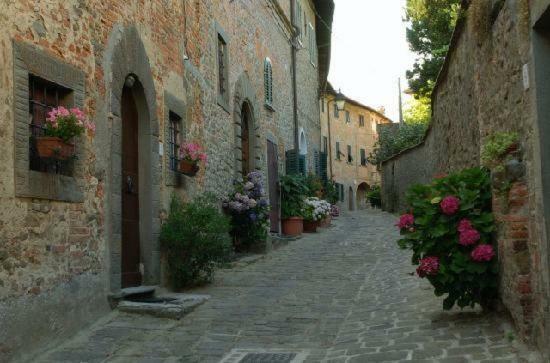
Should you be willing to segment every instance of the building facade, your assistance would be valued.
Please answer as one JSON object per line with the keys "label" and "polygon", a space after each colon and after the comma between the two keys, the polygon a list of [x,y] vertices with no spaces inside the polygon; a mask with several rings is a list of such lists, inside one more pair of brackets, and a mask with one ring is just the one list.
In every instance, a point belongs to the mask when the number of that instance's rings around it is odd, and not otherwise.
{"label": "building facade", "polygon": [[498,184],[493,185],[493,207],[497,228],[495,239],[500,267],[500,296],[523,339],[538,346],[549,358],[550,324],[550,245],[550,149],[548,145],[550,112],[548,98],[549,91],[550,27],[550,0],[496,1],[472,0],[463,2],[464,15],[457,25],[445,64],[440,74],[432,96],[432,123],[423,143],[383,163],[382,170],[382,202],[385,209],[394,212],[406,210],[405,193],[408,187],[416,183],[428,183],[435,175],[480,165],[480,155],[490,136],[498,132],[516,132],[519,136],[519,151],[506,163],[504,175],[493,174],[493,184],[505,179],[508,186],[500,193]]}
{"label": "building facade", "polygon": [[344,207],[349,210],[363,209],[367,207],[366,193],[373,185],[380,185],[380,175],[376,166],[369,163],[367,159],[369,155],[373,150],[378,138],[378,125],[387,124],[393,122],[381,113],[352,99],[345,97],[344,111],[339,111],[335,101],[336,93],[330,85],[320,98],[322,146],[322,152],[327,154],[327,176],[338,184],[340,200]]}
{"label": "building facade", "polygon": [[[284,173],[285,152],[299,147],[307,155],[320,148],[319,92],[328,74],[330,31],[334,5],[332,1],[289,0],[245,1],[141,1],[137,2],[44,0],[35,2],[13,1],[3,5],[0,17],[0,91],[2,122],[0,139],[0,314],[3,323],[0,335],[0,360],[23,356],[23,348],[39,348],[66,337],[110,310],[108,296],[117,296],[124,286],[164,284],[158,231],[174,194],[188,200],[204,190],[223,196],[234,180],[255,169],[272,179]],[[81,108],[96,125],[96,130],[76,142],[77,158],[65,163],[45,163],[37,157],[33,138],[40,134],[46,111],[59,105]],[[176,173],[177,147],[186,140],[200,143],[208,155],[208,162],[193,179]],[[276,208],[277,195],[272,187],[268,194]]]}

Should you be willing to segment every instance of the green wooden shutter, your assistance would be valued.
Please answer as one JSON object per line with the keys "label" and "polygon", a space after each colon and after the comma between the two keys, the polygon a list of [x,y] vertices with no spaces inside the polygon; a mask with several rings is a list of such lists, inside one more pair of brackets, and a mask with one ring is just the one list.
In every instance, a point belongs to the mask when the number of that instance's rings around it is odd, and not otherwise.
{"label": "green wooden shutter", "polygon": [[320,155],[319,151],[315,150],[314,153],[314,171],[315,175],[320,176]]}
{"label": "green wooden shutter", "polygon": [[327,171],[328,167],[327,153],[325,152],[321,152],[320,155],[320,176],[323,182],[328,182],[328,175]]}
{"label": "green wooden shutter", "polygon": [[298,157],[297,152],[294,150],[289,150],[285,152],[286,168],[286,173],[287,175],[294,174],[299,174]]}
{"label": "green wooden shutter", "polygon": [[306,163],[306,155],[299,155],[298,160],[299,173],[305,175],[307,174]]}

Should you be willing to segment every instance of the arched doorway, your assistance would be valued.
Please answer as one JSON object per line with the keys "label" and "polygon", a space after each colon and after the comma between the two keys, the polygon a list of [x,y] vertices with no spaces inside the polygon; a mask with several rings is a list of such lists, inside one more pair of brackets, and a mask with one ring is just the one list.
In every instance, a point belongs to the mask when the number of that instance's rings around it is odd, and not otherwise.
{"label": "arched doorway", "polygon": [[252,158],[253,142],[251,136],[251,131],[253,127],[253,122],[252,111],[249,102],[243,102],[241,110],[241,172],[244,177],[253,170],[253,162]]}
{"label": "arched doorway", "polygon": [[363,210],[367,208],[367,193],[369,189],[369,186],[365,181],[358,186],[356,196],[356,205],[358,210]]}
{"label": "arched doorway", "polygon": [[151,134],[149,113],[142,84],[135,75],[128,75],[123,87],[121,101],[121,167],[120,171],[122,183],[121,198],[121,287],[141,286],[146,270],[149,274],[151,269],[150,261],[143,258],[143,254],[151,250],[150,242],[152,225],[152,189],[150,140]]}
{"label": "arched doorway", "polygon": [[353,189],[350,185],[348,192],[348,209],[349,211],[353,211],[354,209],[354,194]]}

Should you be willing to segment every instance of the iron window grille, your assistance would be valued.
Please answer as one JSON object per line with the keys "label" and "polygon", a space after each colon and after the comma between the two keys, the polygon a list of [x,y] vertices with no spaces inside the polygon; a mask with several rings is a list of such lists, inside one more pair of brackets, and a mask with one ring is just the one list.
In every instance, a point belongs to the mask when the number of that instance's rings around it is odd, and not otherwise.
{"label": "iron window grille", "polygon": [[29,144],[29,170],[71,176],[74,162],[72,157],[66,160],[48,159],[43,159],[39,157],[36,145],[36,139],[45,135],[45,127],[47,115],[52,109],[63,105],[67,106],[72,90],[69,89],[31,74],[29,74],[29,133],[30,137]]}
{"label": "iron window grille", "polygon": [[181,125],[182,119],[178,115],[171,111],[169,113],[169,148],[170,168],[173,172],[178,170],[179,156]]}
{"label": "iron window grille", "polygon": [[266,58],[264,62],[264,73],[265,103],[267,106],[272,107],[273,105],[273,87],[272,64],[270,58]]}
{"label": "iron window grille", "polygon": [[219,95],[225,100],[227,93],[227,68],[226,59],[227,45],[221,34],[218,34],[218,66],[219,90]]}

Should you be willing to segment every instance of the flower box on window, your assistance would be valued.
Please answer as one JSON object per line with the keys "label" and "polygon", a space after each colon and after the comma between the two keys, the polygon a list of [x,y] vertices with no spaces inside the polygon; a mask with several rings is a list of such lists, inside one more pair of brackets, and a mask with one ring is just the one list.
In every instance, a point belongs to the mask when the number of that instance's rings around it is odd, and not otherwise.
{"label": "flower box on window", "polygon": [[78,108],[67,109],[62,106],[50,110],[44,126],[44,136],[40,136],[36,138],[36,145],[39,158],[48,158],[60,160],[67,160],[75,155],[75,147],[73,140],[77,137],[83,134],[86,130],[95,131],[95,125],[91,122],[87,120],[83,112]]}
{"label": "flower box on window", "polygon": [[196,175],[200,168],[198,164],[202,161],[202,162],[206,163],[207,157],[205,153],[201,149],[200,145],[193,143],[186,143],[181,145],[179,151],[179,159],[180,159],[178,167],[180,172],[185,175],[192,177]]}

